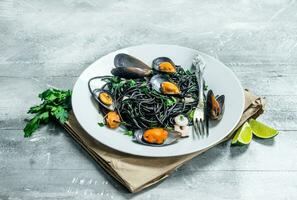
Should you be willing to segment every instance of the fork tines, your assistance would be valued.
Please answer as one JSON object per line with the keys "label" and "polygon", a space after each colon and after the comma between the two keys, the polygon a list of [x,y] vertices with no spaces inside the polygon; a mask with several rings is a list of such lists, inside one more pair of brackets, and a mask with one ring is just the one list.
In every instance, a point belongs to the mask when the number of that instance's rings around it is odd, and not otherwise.
{"label": "fork tines", "polygon": [[199,136],[204,136],[204,135],[208,136],[209,132],[209,121],[207,116],[202,116],[201,114],[205,115],[204,114],[204,113],[199,111],[200,108],[197,108],[194,112],[199,114],[194,115],[193,125],[195,133]]}

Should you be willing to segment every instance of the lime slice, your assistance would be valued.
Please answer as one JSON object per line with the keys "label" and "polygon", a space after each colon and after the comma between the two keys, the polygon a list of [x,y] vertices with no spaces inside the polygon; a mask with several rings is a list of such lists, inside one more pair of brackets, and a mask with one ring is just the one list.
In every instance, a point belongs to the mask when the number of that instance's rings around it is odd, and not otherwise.
{"label": "lime slice", "polygon": [[266,139],[267,138],[271,138],[277,135],[278,133],[278,131],[274,129],[273,128],[266,125],[253,119],[250,119],[249,122],[250,125],[253,133],[256,136],[260,138]]}
{"label": "lime slice", "polygon": [[236,133],[233,139],[232,140],[231,144],[234,145],[245,145],[250,143],[252,139],[252,130],[248,122],[245,122],[241,127]]}

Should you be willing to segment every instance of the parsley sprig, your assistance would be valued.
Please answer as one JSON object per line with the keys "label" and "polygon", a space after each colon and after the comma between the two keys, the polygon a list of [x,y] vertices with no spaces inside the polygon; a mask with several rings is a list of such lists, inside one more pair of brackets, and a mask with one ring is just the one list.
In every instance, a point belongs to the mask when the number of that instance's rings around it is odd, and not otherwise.
{"label": "parsley sprig", "polygon": [[33,118],[29,120],[24,129],[24,137],[30,137],[33,133],[35,131],[39,128],[41,124],[45,124],[49,122],[51,120],[57,120],[61,123],[63,124],[67,121],[68,117],[68,112],[70,111],[71,107],[71,93],[73,93],[69,90],[63,91],[65,90],[61,90],[50,88],[38,95],[42,102],[41,104],[31,107],[28,112],[30,114],[36,114]]}
{"label": "parsley sprig", "polygon": [[130,130],[126,130],[124,133],[124,135],[131,136],[135,135],[134,134],[134,131]]}
{"label": "parsley sprig", "polygon": [[167,99],[166,99],[165,103],[166,107],[169,107],[175,105],[177,101],[176,98],[172,97],[171,97]]}

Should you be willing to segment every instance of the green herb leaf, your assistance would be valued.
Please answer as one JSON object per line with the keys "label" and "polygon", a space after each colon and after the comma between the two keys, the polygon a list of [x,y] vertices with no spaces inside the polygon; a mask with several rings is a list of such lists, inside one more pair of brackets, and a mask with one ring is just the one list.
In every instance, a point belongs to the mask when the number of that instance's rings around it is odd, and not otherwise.
{"label": "green herb leaf", "polygon": [[175,105],[177,101],[176,98],[172,97],[171,97],[167,99],[166,99],[165,103],[166,107],[169,107],[174,105],[174,103]]}
{"label": "green herb leaf", "polygon": [[100,127],[104,127],[106,125],[102,122],[98,122],[98,124]]}
{"label": "green herb leaf", "polygon": [[129,86],[132,87],[136,85],[136,81],[135,81],[132,79],[128,81]]}
{"label": "green herb leaf", "polygon": [[123,121],[121,121],[120,124],[121,125],[125,126],[129,124],[128,123]]}
{"label": "green herb leaf", "polygon": [[114,77],[111,77],[110,82],[115,83],[119,83],[121,80],[121,78],[116,76],[112,76]]}
{"label": "green herb leaf", "polygon": [[39,99],[40,97],[42,101],[43,100],[50,95],[53,91],[53,89],[48,89],[44,91],[38,95]]}
{"label": "green herb leaf", "polygon": [[193,73],[189,70],[187,70],[184,72],[188,75],[191,75]]}
{"label": "green herb leaf", "polygon": [[192,109],[194,110],[189,111],[187,114],[190,121],[192,121],[194,116],[194,111],[196,110]]}
{"label": "green herb leaf", "polygon": [[68,118],[68,114],[67,110],[66,110],[61,106],[56,106],[58,107],[53,107],[51,111],[51,113],[54,117],[60,121],[60,123],[64,124],[67,120]]}
{"label": "green herb leaf", "polygon": [[40,124],[40,119],[37,117],[35,117],[31,119],[26,125],[24,129],[24,137],[28,137],[32,135],[32,133],[38,129]]}
{"label": "green herb leaf", "polygon": [[39,105],[33,106],[31,107],[28,112],[29,113],[33,114],[36,113],[40,112],[41,110],[45,108],[46,104],[44,104],[44,103]]}
{"label": "green herb leaf", "polygon": [[131,130],[126,130],[124,134],[124,135],[133,136],[134,134],[135,133]]}
{"label": "green herb leaf", "polygon": [[45,111],[47,112],[40,113],[38,116],[40,120],[41,123],[47,123],[49,119],[49,112]]}
{"label": "green herb leaf", "polygon": [[26,125],[24,129],[24,134],[25,132],[24,136],[27,137],[31,136],[33,132],[37,130],[39,127],[41,123],[47,123],[49,119],[49,113],[47,112],[43,112],[45,113],[40,113],[38,114],[29,121]]}
{"label": "green herb leaf", "polygon": [[140,91],[144,93],[146,93],[150,90],[149,89],[146,83],[142,83],[140,86]]}
{"label": "green herb leaf", "polygon": [[44,124],[49,122],[50,119],[57,119],[60,123],[64,123],[67,121],[68,117],[68,112],[70,111],[71,107],[71,96],[72,92],[69,90],[63,91],[65,90],[61,90],[50,88],[38,95],[42,102],[40,105],[36,105],[31,107],[28,112],[28,113],[35,114],[35,115],[26,125],[24,129],[24,136],[27,137],[31,136],[33,132],[37,130],[42,123]]}
{"label": "green herb leaf", "polygon": [[208,90],[208,85],[204,84],[204,90]]}

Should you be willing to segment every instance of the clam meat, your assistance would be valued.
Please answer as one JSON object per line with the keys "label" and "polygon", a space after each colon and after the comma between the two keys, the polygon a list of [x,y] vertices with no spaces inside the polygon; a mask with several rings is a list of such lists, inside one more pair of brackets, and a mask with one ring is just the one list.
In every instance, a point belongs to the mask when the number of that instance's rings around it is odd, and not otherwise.
{"label": "clam meat", "polygon": [[165,57],[159,57],[155,59],[154,59],[152,63],[152,66],[155,70],[166,73],[176,73],[176,66],[173,61],[169,58]]}
{"label": "clam meat", "polygon": [[150,83],[151,83],[153,89],[164,94],[173,95],[177,95],[181,93],[181,92],[178,86],[174,83],[169,81],[167,77],[162,75],[155,75],[150,79]]}
{"label": "clam meat", "polygon": [[92,95],[94,99],[98,102],[100,106],[102,106],[106,109],[110,111],[113,111],[115,108],[115,103],[112,96],[108,91],[101,89],[97,88],[99,89],[96,89],[92,90]]}
{"label": "clam meat", "polygon": [[157,147],[166,146],[175,143],[181,136],[179,132],[175,131],[168,130],[164,128],[150,128],[152,129],[144,130],[139,130],[135,131],[133,138],[133,141],[140,144],[151,146],[159,146]]}
{"label": "clam meat", "polygon": [[207,94],[207,113],[210,119],[216,120],[220,120],[222,117],[224,111],[225,95],[215,96],[212,90],[209,90]]}
{"label": "clam meat", "polygon": [[108,127],[112,129],[118,128],[120,126],[121,122],[121,121],[120,117],[118,113],[114,111],[110,111],[106,114],[105,119],[105,120],[107,127]]}

